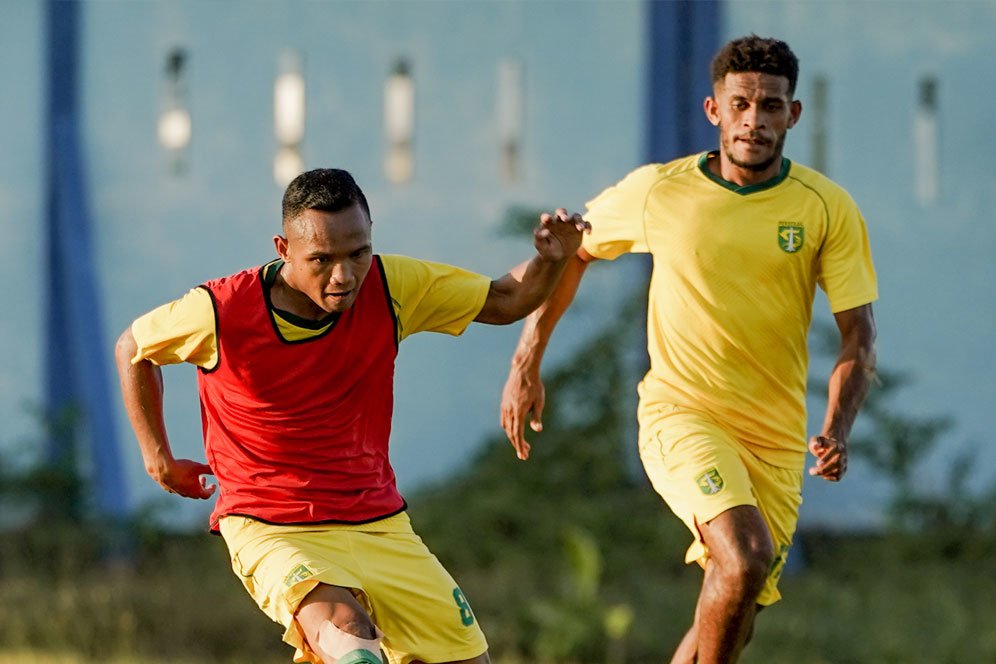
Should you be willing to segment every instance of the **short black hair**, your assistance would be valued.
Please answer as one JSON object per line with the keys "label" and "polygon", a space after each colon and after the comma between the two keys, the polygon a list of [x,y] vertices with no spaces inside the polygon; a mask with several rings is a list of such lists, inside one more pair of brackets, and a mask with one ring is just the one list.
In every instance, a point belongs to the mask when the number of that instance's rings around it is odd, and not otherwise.
{"label": "short black hair", "polygon": [[794,95],[798,76],[799,67],[798,60],[787,43],[773,38],[764,38],[753,34],[729,41],[713,58],[711,66],[711,74],[713,85],[724,80],[727,73],[761,73],[787,77],[789,84],[789,96]]}
{"label": "short black hair", "polygon": [[326,168],[308,171],[299,175],[288,185],[282,200],[282,222],[286,224],[300,216],[306,209],[314,209],[329,212],[338,212],[359,204],[369,219],[370,211],[366,197],[350,173],[343,169]]}

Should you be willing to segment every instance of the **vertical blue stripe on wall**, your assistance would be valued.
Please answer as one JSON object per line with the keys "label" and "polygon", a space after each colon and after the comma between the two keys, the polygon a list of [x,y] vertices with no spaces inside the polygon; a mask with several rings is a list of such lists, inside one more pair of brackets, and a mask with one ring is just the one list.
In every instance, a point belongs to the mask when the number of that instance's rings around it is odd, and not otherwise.
{"label": "vertical blue stripe on wall", "polygon": [[94,261],[84,164],[79,131],[78,82],[80,3],[49,0],[46,6],[47,92],[46,143],[46,296],[44,381],[45,385],[45,413],[50,420],[72,412],[78,415],[69,431],[54,431],[49,441],[49,462],[79,464],[82,460],[75,456],[79,441],[86,441],[90,464],[85,473],[94,509],[99,516],[120,517],[128,513],[128,502],[112,405],[108,366],[108,351],[102,327],[101,305]]}
{"label": "vertical blue stripe on wall", "polygon": [[648,56],[645,160],[649,162],[665,162],[684,155],[716,147],[716,130],[706,122],[701,103],[711,92],[709,66],[712,56],[719,47],[719,22],[723,2],[708,0],[648,0]]}

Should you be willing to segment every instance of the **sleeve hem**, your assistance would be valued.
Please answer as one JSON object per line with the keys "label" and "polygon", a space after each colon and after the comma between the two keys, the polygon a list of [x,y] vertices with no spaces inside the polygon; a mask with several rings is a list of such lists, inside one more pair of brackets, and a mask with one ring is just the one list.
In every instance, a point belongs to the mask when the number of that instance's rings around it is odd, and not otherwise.
{"label": "sleeve hem", "polygon": [[876,290],[875,292],[831,302],[830,307],[833,314],[863,306],[878,300],[878,294]]}

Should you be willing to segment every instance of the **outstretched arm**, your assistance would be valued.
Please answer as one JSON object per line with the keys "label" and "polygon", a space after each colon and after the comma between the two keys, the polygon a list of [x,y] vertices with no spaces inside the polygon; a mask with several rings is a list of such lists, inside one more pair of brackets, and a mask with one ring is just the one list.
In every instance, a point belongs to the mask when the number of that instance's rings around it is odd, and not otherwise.
{"label": "outstretched arm", "polygon": [[832,481],[840,481],[847,469],[847,443],[854,421],[866,395],[875,370],[875,341],[876,333],[871,304],[836,313],[835,317],[841,336],[841,349],[829,381],[827,409],[821,434],[810,439],[808,448],[817,459],[816,465],[810,469],[810,474]]}
{"label": "outstretched arm", "polygon": [[190,460],[174,458],[170,448],[163,415],[163,385],[161,369],[146,359],[132,365],[131,361],[137,350],[137,344],[129,327],[120,336],[115,349],[115,356],[125,408],[139,443],[147,473],[167,491],[186,497],[204,499],[209,498],[215,491],[215,486],[207,487],[203,475],[212,474],[210,466]]}
{"label": "outstretched arm", "polygon": [[543,355],[556,324],[573,300],[588,264],[595,259],[582,248],[578,248],[575,254],[569,261],[558,284],[546,302],[527,318],[511,362],[510,373],[503,390],[501,406],[501,425],[520,460],[528,459],[530,447],[524,436],[525,418],[530,415],[529,421],[531,430],[539,432],[542,428],[541,416],[545,401],[545,391],[540,375],[540,368]]}
{"label": "outstretched arm", "polygon": [[484,305],[474,320],[478,322],[503,325],[515,322],[530,314],[548,298],[555,287],[568,261],[580,247],[582,233],[591,229],[590,225],[578,214],[569,215],[565,209],[559,207],[553,215],[547,213],[541,214],[539,227],[533,233],[536,256],[514,268],[508,273],[492,282]]}

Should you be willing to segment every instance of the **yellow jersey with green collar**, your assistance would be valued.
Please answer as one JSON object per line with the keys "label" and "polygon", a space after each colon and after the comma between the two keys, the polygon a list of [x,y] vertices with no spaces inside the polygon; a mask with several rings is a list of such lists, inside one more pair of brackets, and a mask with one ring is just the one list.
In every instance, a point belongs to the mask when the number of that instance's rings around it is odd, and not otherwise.
{"label": "yellow jersey with green collar", "polygon": [[778,176],[760,185],[739,187],[712,174],[707,162],[718,157],[715,152],[690,156],[667,163],[642,166],[589,202],[585,216],[593,227],[582,243],[593,257],[611,260],[625,253],[649,253],[654,261],[649,294],[647,335],[650,369],[640,386],[640,420],[642,428],[669,404],[706,412],[762,459],[779,467],[802,468],[806,446],[805,394],[808,360],[806,341],[816,286],[825,291],[834,314],[877,300],[877,285],[865,224],[858,208],[846,191],[819,173],[784,159]]}

